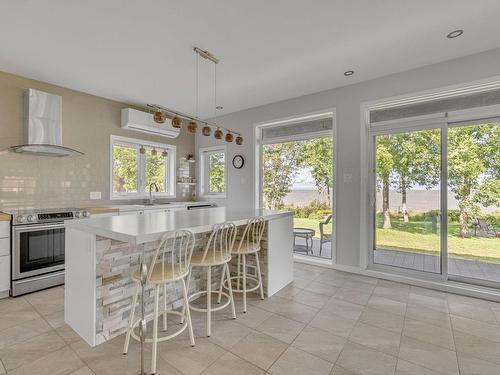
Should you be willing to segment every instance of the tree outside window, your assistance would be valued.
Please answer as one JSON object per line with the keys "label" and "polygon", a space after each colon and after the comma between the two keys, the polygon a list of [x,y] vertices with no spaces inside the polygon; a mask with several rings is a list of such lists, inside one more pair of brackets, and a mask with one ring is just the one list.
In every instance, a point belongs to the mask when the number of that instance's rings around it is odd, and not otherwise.
{"label": "tree outside window", "polygon": [[111,136],[111,182],[111,198],[146,198],[149,193],[148,187],[153,183],[157,184],[158,190],[155,194],[166,197],[170,197],[175,195],[175,146],[144,141],[136,139],[116,136]]}
{"label": "tree outside window", "polygon": [[226,192],[226,150],[224,146],[222,147],[217,146],[217,147],[200,148],[201,182],[201,194],[206,195],[223,197]]}
{"label": "tree outside window", "polygon": [[225,155],[222,151],[217,153],[211,153],[209,156],[209,193],[224,193],[225,189]]}

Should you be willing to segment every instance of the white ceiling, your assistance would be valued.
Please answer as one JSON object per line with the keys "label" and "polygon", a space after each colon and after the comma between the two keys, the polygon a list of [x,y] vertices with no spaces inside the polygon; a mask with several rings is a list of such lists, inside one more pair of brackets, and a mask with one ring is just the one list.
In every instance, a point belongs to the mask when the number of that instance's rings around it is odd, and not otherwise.
{"label": "white ceiling", "polygon": [[[193,45],[208,49],[221,59],[218,69],[218,103],[224,106],[222,114],[341,86],[498,47],[500,43],[499,22],[500,0],[198,0],[0,0],[0,70],[6,71],[101,96],[138,104],[153,102],[190,113],[195,113],[195,55],[192,51]],[[212,66],[205,60],[200,61],[200,111],[202,116],[213,116]],[[451,40],[445,34],[456,29],[465,29],[464,36]],[[343,72],[351,69],[356,71],[355,76],[345,77]]]}

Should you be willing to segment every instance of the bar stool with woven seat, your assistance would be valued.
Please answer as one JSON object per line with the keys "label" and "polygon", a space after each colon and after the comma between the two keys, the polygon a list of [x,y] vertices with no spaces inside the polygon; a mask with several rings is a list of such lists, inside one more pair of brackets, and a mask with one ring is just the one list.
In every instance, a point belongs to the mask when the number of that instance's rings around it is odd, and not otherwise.
{"label": "bar stool with woven seat", "polygon": [[[151,260],[146,279],[146,284],[154,284],[154,299],[153,330],[151,338],[146,338],[145,342],[152,343],[152,364],[151,368],[152,374],[156,374],[157,343],[167,340],[179,335],[188,327],[191,346],[195,345],[194,337],[190,313],[190,309],[184,309],[185,305],[189,307],[189,302],[185,280],[190,271],[190,265],[195,241],[194,234],[188,230],[183,230],[171,233],[168,233],[164,235],[155,251]],[[131,276],[137,285],[133,299],[129,323],[124,344],[123,354],[127,354],[131,335],[135,340],[141,341],[134,331],[135,327],[140,324],[140,319],[134,320],[136,306],[141,284],[140,270],[136,270]],[[183,292],[183,307],[182,312],[171,310],[167,310],[167,284],[176,282],[181,281]],[[181,315],[181,319],[187,318],[187,324],[171,334],[162,337],[158,337],[158,317],[163,314],[163,330],[167,331],[167,314]],[[164,304],[163,309],[159,311],[160,288],[163,284],[163,300]]]}
{"label": "bar stool with woven seat", "polygon": [[[230,273],[228,264],[231,259],[231,252],[236,236],[237,229],[233,223],[222,223],[214,226],[204,250],[199,252],[194,252],[191,261],[191,268],[196,267],[203,267],[207,269],[207,290],[199,291],[189,296],[189,302],[202,295],[207,295],[206,308],[197,307],[190,304],[189,309],[199,312],[206,312],[207,316],[207,337],[211,336],[211,316],[212,312],[221,310],[231,304],[233,320],[236,318],[233,296],[231,287],[227,288],[229,293],[221,293],[228,299],[224,304],[216,307],[212,307],[211,299],[212,293],[218,293],[217,290],[212,291],[212,267],[217,267],[222,266],[221,283],[225,279],[230,280]],[[188,278],[188,291],[190,286],[191,272]]]}
{"label": "bar stool with woven seat", "polygon": [[[247,292],[251,292],[260,289],[261,300],[264,298],[263,286],[259,258],[260,245],[265,227],[265,220],[261,217],[249,219],[237,247],[232,250],[232,255],[237,255],[238,257],[237,276],[230,277],[230,280],[236,280],[236,288],[232,289],[233,292],[243,294],[243,310],[245,314],[247,310]],[[255,255],[257,274],[257,278],[251,276],[247,276],[246,264],[246,256],[251,254]],[[231,288],[231,282],[221,282],[219,293],[219,301],[223,289]],[[256,285],[248,289],[247,284],[248,279],[256,283]],[[242,286],[240,289],[240,283],[241,282]]]}

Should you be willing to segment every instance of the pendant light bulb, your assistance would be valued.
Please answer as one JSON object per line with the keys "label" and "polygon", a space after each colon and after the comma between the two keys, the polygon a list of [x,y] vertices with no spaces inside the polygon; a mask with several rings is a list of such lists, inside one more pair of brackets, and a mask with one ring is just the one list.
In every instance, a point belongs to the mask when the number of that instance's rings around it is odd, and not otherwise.
{"label": "pendant light bulb", "polygon": [[151,155],[154,156],[158,155],[157,154],[157,152],[155,148],[154,147],[151,151]]}
{"label": "pendant light bulb", "polygon": [[216,128],[218,129],[214,132],[214,137],[219,140],[222,139],[223,135],[222,129],[221,131],[220,128]]}
{"label": "pendant light bulb", "polygon": [[208,126],[204,126],[202,129],[202,134],[205,136],[210,136],[211,132],[211,128]]}
{"label": "pendant light bulb", "polygon": [[192,120],[188,123],[187,130],[191,133],[196,133],[197,127],[197,122],[193,120]]}
{"label": "pendant light bulb", "polygon": [[172,124],[173,128],[179,129],[181,128],[182,120],[179,116],[175,115],[172,119]]}
{"label": "pendant light bulb", "polygon": [[155,122],[161,124],[165,123],[166,118],[166,114],[162,111],[160,109],[156,109],[153,115],[153,117]]}

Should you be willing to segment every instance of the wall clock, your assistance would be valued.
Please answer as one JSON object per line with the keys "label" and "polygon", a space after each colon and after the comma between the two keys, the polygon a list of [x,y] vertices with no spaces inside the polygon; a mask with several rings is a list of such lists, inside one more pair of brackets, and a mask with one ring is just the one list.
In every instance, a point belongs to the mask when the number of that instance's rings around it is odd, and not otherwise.
{"label": "wall clock", "polygon": [[242,155],[235,155],[232,161],[233,166],[237,169],[241,169],[243,167],[244,163],[244,159]]}

